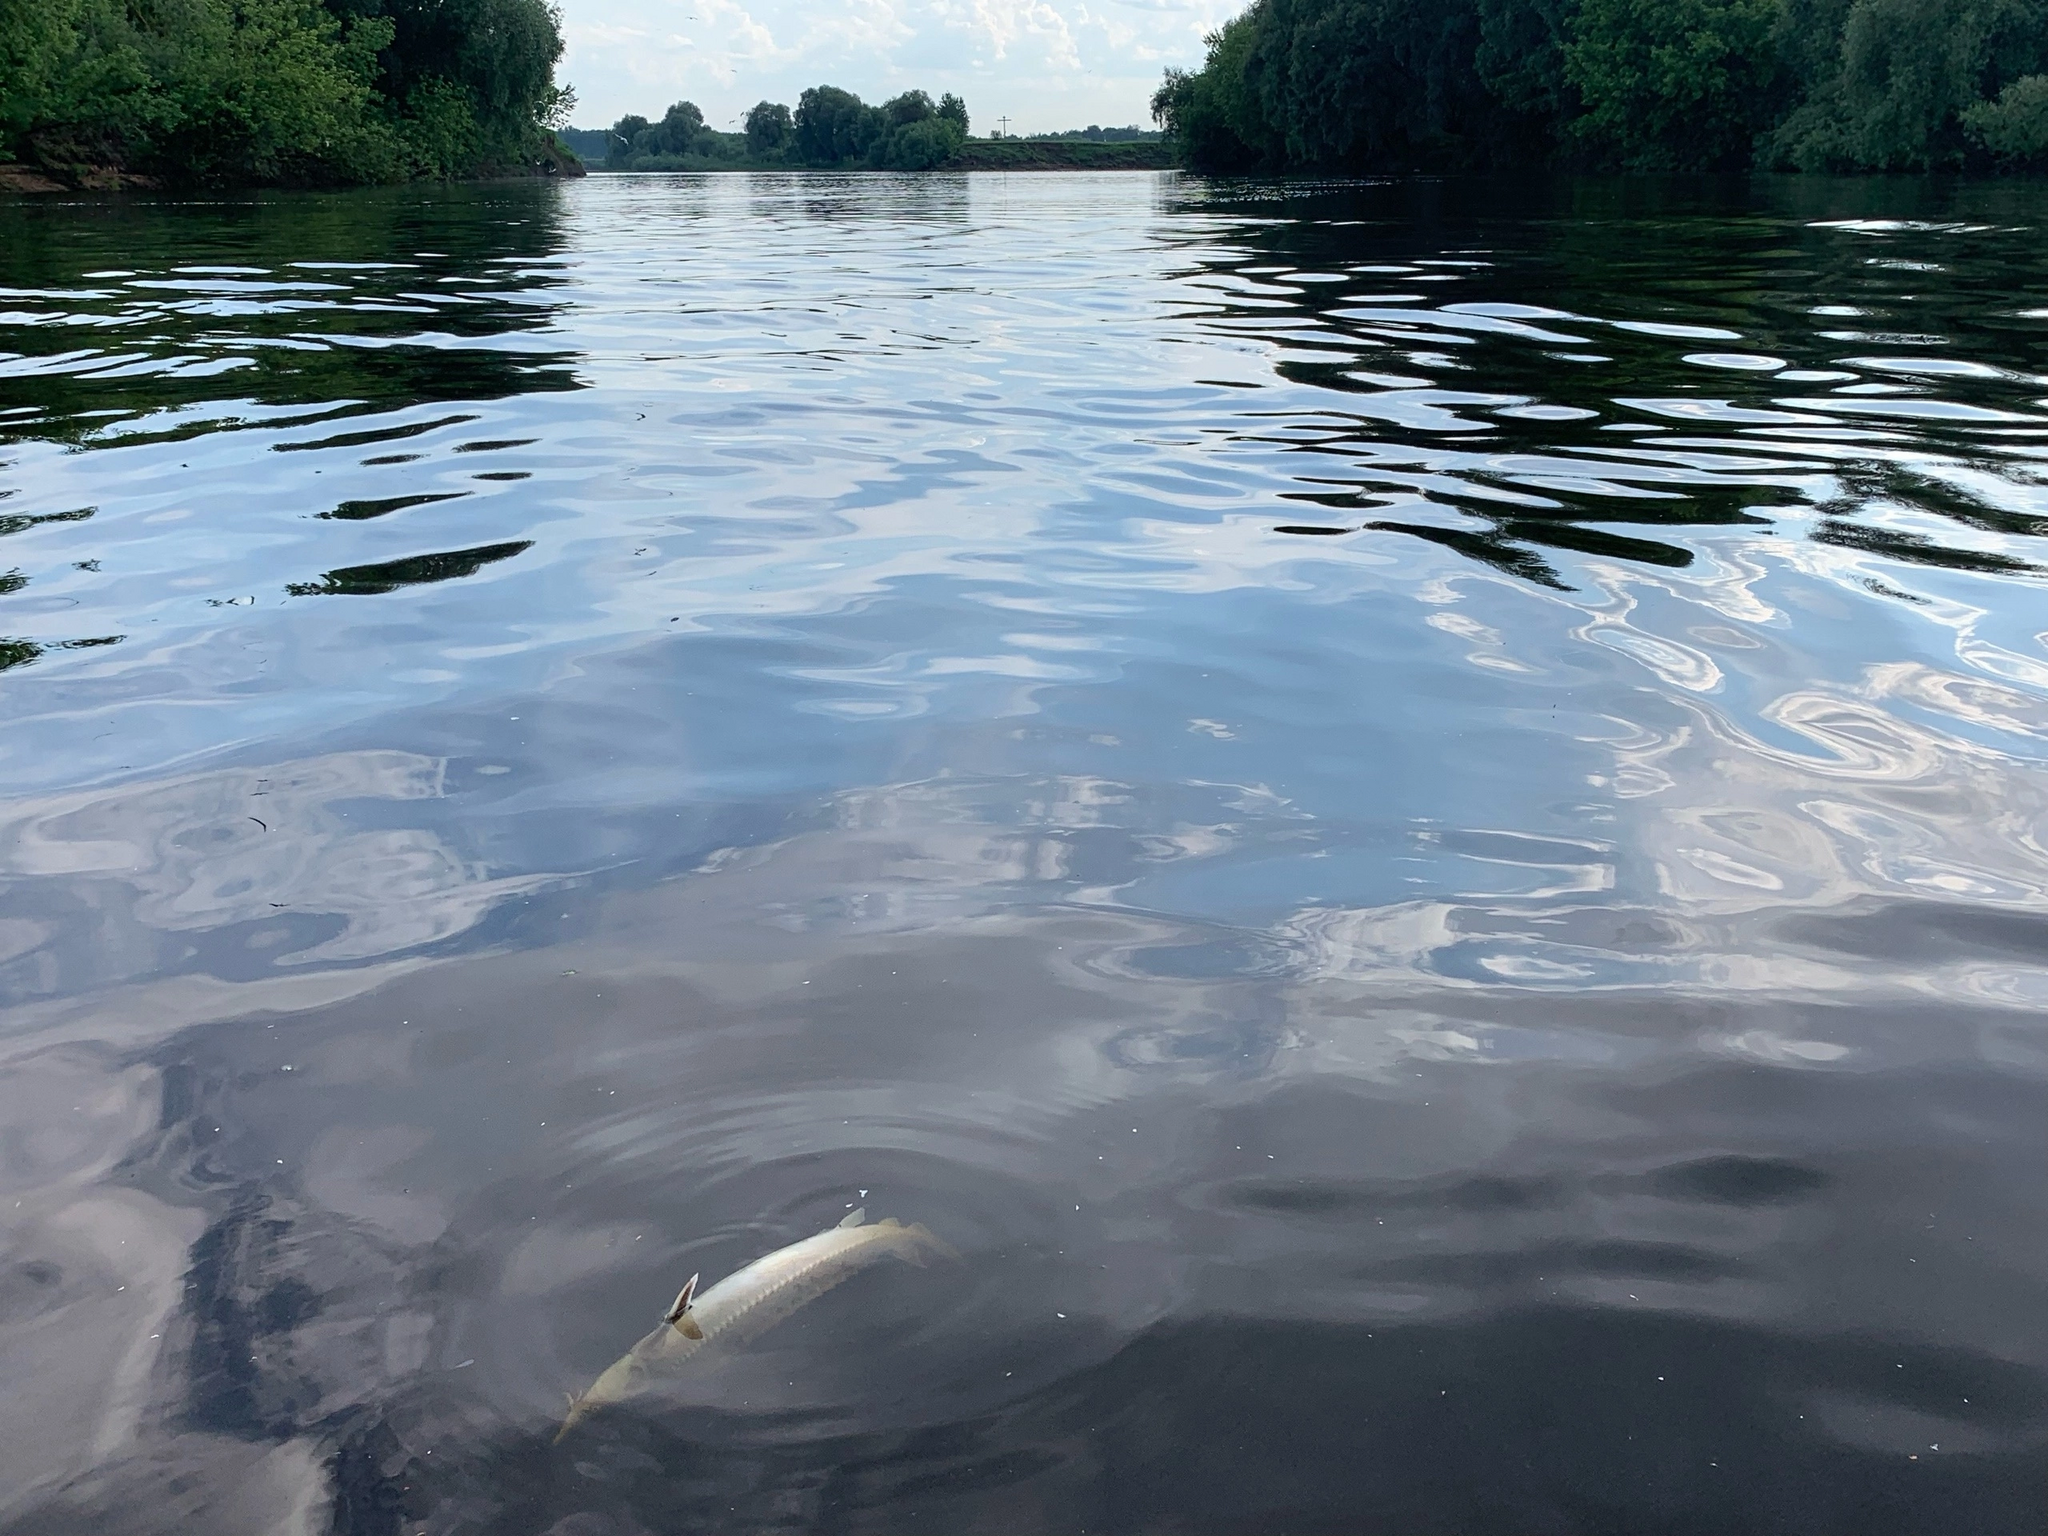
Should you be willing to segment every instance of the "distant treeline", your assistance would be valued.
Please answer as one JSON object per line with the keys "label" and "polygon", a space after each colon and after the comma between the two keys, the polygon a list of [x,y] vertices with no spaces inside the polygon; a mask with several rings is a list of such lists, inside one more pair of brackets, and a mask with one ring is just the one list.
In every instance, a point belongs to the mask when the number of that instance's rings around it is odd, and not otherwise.
{"label": "distant treeline", "polygon": [[907,91],[878,106],[869,106],[853,93],[828,85],[804,90],[793,112],[786,104],[761,101],[743,116],[741,132],[722,132],[706,125],[700,108],[687,100],[672,105],[658,123],[637,115],[622,116],[609,132],[605,165],[613,170],[691,170],[775,166],[925,170],[946,164],[966,142],[970,119],[963,99],[948,93],[935,102],[924,90]]}
{"label": "distant treeline", "polygon": [[1750,169],[1917,172],[1998,166],[2048,168],[2048,0],[1260,0],[1209,38],[1207,60],[1198,72],[1168,71],[1152,107],[1190,165],[1205,170],[1475,171],[1540,167],[1689,171]]}
{"label": "distant treeline", "polygon": [[75,179],[114,170],[184,182],[227,184],[353,183],[467,175],[556,164],[561,153],[547,129],[564,118],[574,98],[552,80],[562,47],[557,14],[547,0],[0,0],[0,154]]}
{"label": "distant treeline", "polygon": [[1078,141],[1120,143],[1125,142],[1151,142],[1163,137],[1159,130],[1147,130],[1135,125],[1124,127],[1104,127],[1091,124],[1088,128],[1023,135],[1026,139],[1036,142]]}

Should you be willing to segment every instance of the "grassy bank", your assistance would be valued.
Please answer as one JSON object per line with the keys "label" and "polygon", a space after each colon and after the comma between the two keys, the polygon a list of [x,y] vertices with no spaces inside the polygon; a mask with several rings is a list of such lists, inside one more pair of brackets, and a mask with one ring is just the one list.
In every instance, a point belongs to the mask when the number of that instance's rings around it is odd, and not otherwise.
{"label": "grassy bank", "polygon": [[1169,168],[1175,163],[1170,147],[1162,141],[1095,142],[1080,140],[1001,139],[969,141],[946,165],[945,169],[1030,171],[1051,170],[1149,170]]}

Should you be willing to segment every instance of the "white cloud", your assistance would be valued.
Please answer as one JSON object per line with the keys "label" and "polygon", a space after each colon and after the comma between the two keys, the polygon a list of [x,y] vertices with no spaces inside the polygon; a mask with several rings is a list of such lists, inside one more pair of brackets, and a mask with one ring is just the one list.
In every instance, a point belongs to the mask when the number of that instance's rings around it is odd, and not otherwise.
{"label": "white cloud", "polygon": [[615,0],[562,0],[567,50],[561,74],[580,94],[579,126],[605,125],[628,111],[656,117],[674,100],[695,100],[713,126],[730,127],[756,99],[794,102],[806,86],[835,83],[875,102],[911,87],[963,95],[980,132],[1007,114],[1013,133],[1147,122],[1149,98],[1164,67],[1199,63],[1202,36],[1242,7],[1242,0],[831,0],[640,0],[624,12]]}

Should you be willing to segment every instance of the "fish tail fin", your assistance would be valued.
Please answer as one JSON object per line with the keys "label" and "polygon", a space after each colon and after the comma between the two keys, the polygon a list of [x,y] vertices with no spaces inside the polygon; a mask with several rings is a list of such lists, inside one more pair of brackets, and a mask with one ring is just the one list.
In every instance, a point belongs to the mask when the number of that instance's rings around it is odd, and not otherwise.
{"label": "fish tail fin", "polygon": [[582,1400],[574,1393],[565,1392],[568,1402],[568,1410],[564,1420],[553,1440],[553,1444],[561,1444],[583,1415],[584,1410]]}
{"label": "fish tail fin", "polygon": [[863,1224],[866,1218],[865,1208],[861,1207],[852,1211],[837,1223],[838,1227],[845,1228],[857,1227]]}
{"label": "fish tail fin", "polygon": [[904,1257],[921,1268],[928,1263],[927,1254],[933,1254],[952,1261],[958,1261],[961,1256],[958,1251],[938,1237],[921,1223],[915,1223],[905,1228],[906,1237],[910,1240],[903,1251]]}

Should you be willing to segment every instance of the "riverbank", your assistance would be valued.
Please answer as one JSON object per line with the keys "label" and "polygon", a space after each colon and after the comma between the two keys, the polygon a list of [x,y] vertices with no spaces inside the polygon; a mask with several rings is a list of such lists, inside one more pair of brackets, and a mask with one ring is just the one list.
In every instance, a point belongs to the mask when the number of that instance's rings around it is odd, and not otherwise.
{"label": "riverbank", "polygon": [[[1152,170],[1169,169],[1176,164],[1172,147],[1164,141],[1117,141],[993,139],[968,141],[943,162],[928,168],[932,171],[1011,171]],[[631,170],[608,171],[602,165],[594,168],[607,174],[762,172],[847,169],[868,170],[877,168],[857,164],[849,167],[809,166],[777,158],[740,156],[731,158],[694,155],[671,157]]]}
{"label": "riverbank", "polygon": [[950,170],[1154,170],[1171,168],[1175,162],[1171,146],[1163,141],[1116,141],[1000,139],[971,141],[942,168]]}
{"label": "riverbank", "polygon": [[[0,161],[0,195],[45,195],[84,191],[93,192],[154,191],[165,185],[160,178],[106,165],[43,166]],[[445,180],[479,182],[558,177],[579,178],[589,174],[585,164],[559,143],[553,149],[540,152],[530,164],[487,167],[474,175]]]}
{"label": "riverbank", "polygon": [[73,167],[57,170],[11,162],[0,163],[0,194],[33,195],[85,191],[97,192],[155,190],[160,184],[156,178],[126,171],[117,167],[98,165]]}

